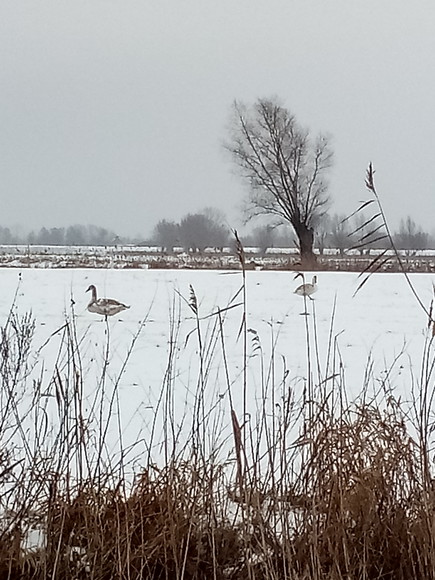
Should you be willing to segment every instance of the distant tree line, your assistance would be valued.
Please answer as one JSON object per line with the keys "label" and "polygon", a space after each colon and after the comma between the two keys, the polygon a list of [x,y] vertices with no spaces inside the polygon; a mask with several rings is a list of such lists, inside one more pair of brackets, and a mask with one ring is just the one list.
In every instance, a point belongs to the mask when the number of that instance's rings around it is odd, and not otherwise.
{"label": "distant tree line", "polygon": [[[331,215],[325,214],[319,222],[316,229],[317,235],[317,246],[321,254],[326,249],[334,248],[342,255],[355,248],[363,254],[372,249],[387,249],[390,244],[386,238],[372,243],[371,228],[365,216],[358,212],[351,220],[344,215],[336,214]],[[420,250],[435,249],[435,236],[423,231],[421,227],[416,224],[412,218],[408,216],[400,221],[399,228],[393,232],[393,243],[397,249],[406,251],[410,254]]]}
{"label": "distant tree line", "polygon": [[[221,249],[232,245],[233,237],[230,230],[225,224],[225,217],[217,210],[209,208],[203,212],[185,215],[180,222],[161,220],[156,226],[150,243],[159,246],[166,252],[171,252],[176,248],[182,248],[188,252],[200,252],[208,248]],[[345,215],[324,213],[317,221],[315,228],[316,234],[313,246],[322,254],[328,249],[335,249],[342,255],[356,248],[362,255],[372,249],[384,249],[389,245],[386,240],[375,242],[367,241],[361,245],[360,240],[370,232],[370,227],[365,224],[367,220],[363,214],[358,214],[348,220]],[[247,234],[240,236],[244,247],[255,247],[263,255],[269,249],[298,247],[298,242],[292,228],[287,225],[276,226],[268,224],[255,227]],[[401,220],[399,228],[393,233],[393,240],[397,248],[410,253],[430,248],[435,249],[435,236],[425,232],[409,216]]]}
{"label": "distant tree line", "polygon": [[43,227],[38,231],[32,231],[28,234],[14,233],[9,228],[0,226],[0,244],[6,245],[13,244],[46,245],[66,245],[70,246],[89,245],[113,245],[127,240],[121,240],[114,232],[105,228],[92,225],[73,225],[68,227],[57,227],[49,228]]}
{"label": "distant tree line", "polygon": [[[207,208],[200,212],[187,214],[178,222],[162,219],[155,226],[151,239],[146,241],[117,236],[113,231],[93,225],[75,225],[64,228],[44,228],[26,234],[15,232],[9,228],[0,226],[0,244],[5,245],[15,244],[26,245],[64,245],[68,246],[91,245],[105,246],[132,243],[157,246],[168,252],[173,252],[175,248],[182,248],[187,252],[201,252],[208,248],[213,248],[217,251],[233,245],[234,237],[230,229],[226,224],[226,219],[223,213],[213,208]],[[364,236],[364,216],[359,214],[349,221],[344,214],[323,214],[316,225],[316,233],[314,246],[322,255],[328,248],[337,250],[343,255],[358,245],[358,240]],[[269,249],[298,247],[298,241],[291,227],[287,225],[262,224],[255,227],[248,233],[239,236],[245,247],[254,247],[263,255]],[[401,220],[399,227],[393,234],[393,241],[398,249],[404,250],[410,254],[419,250],[435,249],[435,235],[425,231],[409,216]],[[373,244],[369,242],[358,248],[361,254],[366,253],[370,248],[382,249],[388,246],[386,241]]]}

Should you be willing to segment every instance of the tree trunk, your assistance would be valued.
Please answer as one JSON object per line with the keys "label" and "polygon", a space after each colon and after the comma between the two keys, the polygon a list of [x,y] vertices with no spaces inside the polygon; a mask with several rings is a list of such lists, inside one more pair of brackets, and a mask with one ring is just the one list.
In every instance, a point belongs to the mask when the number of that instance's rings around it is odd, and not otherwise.
{"label": "tree trunk", "polygon": [[314,252],[314,230],[303,223],[299,223],[297,224],[293,224],[294,229],[298,239],[301,262],[302,269],[313,269],[317,262],[317,258]]}

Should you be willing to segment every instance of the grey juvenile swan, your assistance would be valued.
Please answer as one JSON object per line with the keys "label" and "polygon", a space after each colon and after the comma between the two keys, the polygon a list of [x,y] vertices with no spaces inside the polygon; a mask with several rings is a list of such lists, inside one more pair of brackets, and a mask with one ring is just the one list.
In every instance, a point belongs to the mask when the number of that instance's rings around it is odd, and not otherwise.
{"label": "grey juvenile swan", "polygon": [[91,291],[92,293],[92,297],[86,309],[90,312],[102,315],[106,317],[115,315],[124,310],[125,310],[131,307],[113,299],[103,298],[97,298],[97,291],[95,285],[90,285],[86,291],[86,292]]}

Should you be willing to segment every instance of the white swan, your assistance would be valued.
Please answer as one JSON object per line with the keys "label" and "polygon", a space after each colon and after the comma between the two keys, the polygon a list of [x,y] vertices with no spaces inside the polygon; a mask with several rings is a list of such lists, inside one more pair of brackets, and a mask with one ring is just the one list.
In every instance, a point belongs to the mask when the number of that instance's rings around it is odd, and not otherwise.
{"label": "white swan", "polygon": [[296,294],[300,296],[306,296],[311,297],[311,295],[317,291],[317,276],[314,275],[311,283],[306,283],[299,286],[294,292]]}
{"label": "white swan", "polygon": [[91,291],[92,293],[92,297],[87,307],[88,312],[96,313],[102,315],[106,317],[115,315],[124,310],[125,310],[131,307],[113,299],[103,298],[97,298],[97,291],[95,285],[90,285],[86,291],[86,292]]}

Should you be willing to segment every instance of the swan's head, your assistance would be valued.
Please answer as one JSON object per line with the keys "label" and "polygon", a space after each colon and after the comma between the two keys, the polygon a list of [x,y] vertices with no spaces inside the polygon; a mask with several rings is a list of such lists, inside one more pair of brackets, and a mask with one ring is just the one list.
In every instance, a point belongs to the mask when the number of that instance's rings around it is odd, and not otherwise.
{"label": "swan's head", "polygon": [[91,291],[92,293],[96,292],[96,288],[95,285],[91,285],[87,288],[86,292],[87,292]]}

